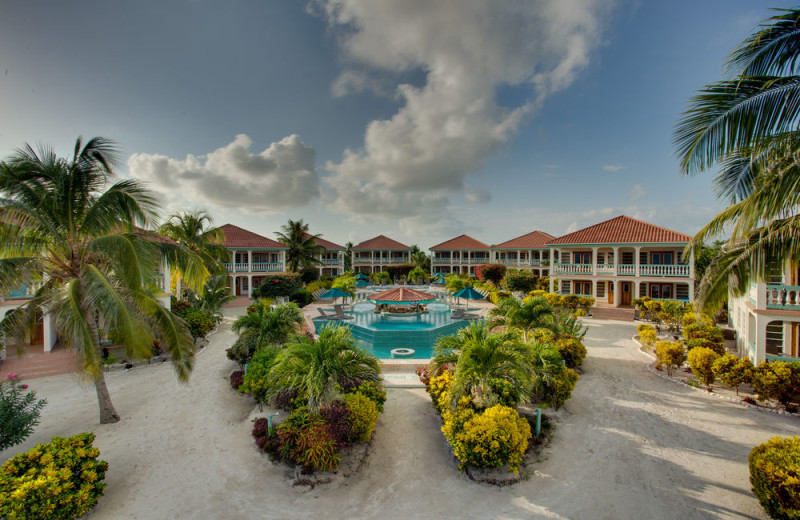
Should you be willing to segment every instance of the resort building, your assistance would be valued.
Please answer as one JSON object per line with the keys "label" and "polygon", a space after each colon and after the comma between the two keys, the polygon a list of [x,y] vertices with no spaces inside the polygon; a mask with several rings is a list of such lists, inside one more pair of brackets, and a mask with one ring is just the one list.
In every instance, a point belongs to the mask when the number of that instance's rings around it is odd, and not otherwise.
{"label": "resort building", "polygon": [[351,248],[352,260],[352,268],[355,273],[361,272],[368,273],[384,271],[390,265],[410,264],[411,247],[396,241],[383,235],[380,235],[371,239],[362,242],[356,245]]}
{"label": "resort building", "polygon": [[445,274],[456,273],[475,275],[475,266],[491,263],[491,251],[490,246],[464,234],[434,246],[429,249],[431,253],[431,271]]}
{"label": "resort building", "polygon": [[315,244],[324,248],[326,252],[317,257],[320,262],[319,267],[320,276],[341,276],[344,272],[345,247],[318,237]]}
{"label": "resort building", "polygon": [[788,361],[800,361],[800,269],[787,267],[781,272],[776,274],[767,282],[753,282],[746,293],[740,297],[731,296],[728,303],[729,315],[729,323],[736,331],[736,341],[739,354],[748,357],[757,364],[763,361],[783,360]]}
{"label": "resort building", "polygon": [[692,301],[694,297],[694,256],[687,262],[683,260],[683,250],[692,239],[690,236],[625,216],[620,216],[551,240],[546,244],[550,249],[550,257],[560,259],[551,265],[550,282],[550,291],[565,294],[571,293],[595,297],[597,307],[610,307],[630,306],[633,299],[648,296],[654,299],[663,299]]}
{"label": "resort building", "polygon": [[253,288],[259,287],[264,277],[269,274],[279,273],[285,271],[287,247],[276,241],[230,224],[226,224],[220,227],[225,237],[224,245],[230,253],[230,262],[223,263],[231,279],[231,287],[235,295],[249,296]]}
{"label": "resort building", "polygon": [[550,252],[546,244],[556,238],[542,231],[534,231],[491,247],[494,262],[510,268],[521,270],[530,270],[535,276],[549,276]]}

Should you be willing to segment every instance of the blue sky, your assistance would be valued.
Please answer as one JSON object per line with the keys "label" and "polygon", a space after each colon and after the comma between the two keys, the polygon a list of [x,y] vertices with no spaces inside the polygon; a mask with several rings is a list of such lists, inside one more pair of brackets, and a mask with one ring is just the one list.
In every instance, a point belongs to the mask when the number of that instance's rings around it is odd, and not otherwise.
{"label": "blue sky", "polygon": [[0,158],[27,142],[51,144],[66,155],[76,137],[101,135],[116,140],[122,149],[120,174],[140,177],[163,196],[165,213],[203,207],[221,224],[229,222],[269,236],[290,218],[304,220],[334,243],[357,242],[382,233],[425,248],[464,232],[488,243],[498,243],[536,229],[558,235],[622,214],[693,234],[723,206],[713,195],[713,172],[694,178],[680,177],[673,152],[672,130],[691,95],[705,84],[722,78],[723,58],[770,13],[769,7],[790,7],[792,3],[731,0],[652,2],[602,0],[520,1],[478,0],[146,1],[132,2],[5,0],[0,7]]}

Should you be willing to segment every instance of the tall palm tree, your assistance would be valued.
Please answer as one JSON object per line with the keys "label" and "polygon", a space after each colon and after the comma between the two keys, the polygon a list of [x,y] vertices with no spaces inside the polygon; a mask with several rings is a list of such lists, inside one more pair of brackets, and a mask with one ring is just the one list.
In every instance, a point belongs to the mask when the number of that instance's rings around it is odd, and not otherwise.
{"label": "tall palm tree", "polygon": [[730,237],[720,254],[713,260],[701,282],[697,297],[699,307],[715,306],[725,299],[729,289],[738,295],[744,294],[751,280],[763,280],[787,262],[796,265],[800,256],[800,241],[796,240],[800,227],[800,217],[797,212],[800,195],[800,133],[797,129],[800,105],[800,9],[780,10],[728,56],[727,66],[731,79],[717,82],[705,87],[691,101],[675,132],[675,141],[683,174],[694,175],[716,166],[721,168],[715,180],[718,196],[729,200],[731,205],[717,216],[695,236],[691,248],[699,249],[706,238],[718,236],[730,228]]}
{"label": "tall palm tree", "polygon": [[106,189],[108,181],[114,177],[115,147],[105,138],[93,138],[84,145],[79,137],[72,158],[59,158],[52,149],[43,147],[37,152],[27,144],[0,165],[0,288],[6,289],[33,279],[43,279],[43,284],[26,304],[0,321],[0,334],[5,342],[20,339],[39,315],[49,312],[57,333],[65,346],[78,352],[84,373],[94,381],[100,409],[100,423],[108,423],[120,420],[105,384],[98,328],[111,329],[130,359],[152,355],[153,338],[158,337],[169,354],[180,381],[187,380],[194,362],[194,344],[186,324],[159,303],[155,295],[154,275],[164,262],[183,271],[190,286],[200,289],[208,274],[200,259],[183,246],[156,240],[153,234],[140,230],[154,222],[158,205],[156,198],[135,179],[120,180]]}
{"label": "tall palm tree", "polygon": [[522,302],[510,296],[500,301],[498,305],[489,312],[490,320],[490,327],[503,325],[519,329],[523,335],[523,341],[527,342],[529,332],[539,328],[551,328],[548,319],[554,312],[553,308],[544,297],[535,297]]}
{"label": "tall palm tree", "polygon": [[204,210],[197,210],[190,212],[178,213],[170,215],[167,220],[160,228],[160,233],[164,236],[171,239],[188,248],[202,258],[209,272],[223,275],[225,271],[222,262],[229,261],[230,252],[223,246],[225,238],[221,229],[213,227],[213,221],[210,215]]}
{"label": "tall palm tree", "polygon": [[354,245],[352,241],[348,241],[345,245],[344,260],[344,272],[351,272],[352,268],[352,249]]}
{"label": "tall palm tree", "polygon": [[511,330],[495,333],[491,332],[491,328],[482,322],[472,322],[469,326],[460,330],[456,335],[442,337],[435,346],[435,356],[431,363],[430,374],[438,373],[440,367],[446,364],[455,364],[452,392],[453,403],[457,402],[462,396],[469,395],[476,406],[481,407],[491,403],[492,386],[500,382],[509,383],[523,400],[531,396],[532,384],[534,375],[528,360],[530,347],[520,340],[518,332]]}
{"label": "tall palm tree", "polygon": [[276,232],[279,242],[287,246],[286,257],[287,269],[292,272],[299,272],[300,268],[313,267],[320,264],[319,255],[324,254],[325,250],[322,246],[317,245],[316,240],[322,236],[309,234],[309,225],[302,220],[294,221],[290,219],[286,225],[282,226],[282,232]]}
{"label": "tall palm tree", "polygon": [[271,345],[284,345],[295,332],[297,327],[303,324],[305,320],[303,313],[296,304],[290,303],[279,305],[274,309],[266,301],[260,301],[255,306],[255,310],[237,318],[232,327],[233,331],[239,335],[238,343],[252,353],[256,350]]}
{"label": "tall palm tree", "polygon": [[430,268],[428,255],[424,251],[419,250],[415,244],[412,248],[417,248],[415,251],[413,249],[410,256],[411,260],[411,264],[416,268],[425,271]]}
{"label": "tall palm tree", "polygon": [[269,397],[273,398],[286,389],[293,388],[306,398],[309,410],[316,413],[321,407],[336,399],[336,383],[371,381],[380,381],[380,365],[378,360],[371,354],[359,348],[348,327],[327,327],[321,331],[317,340],[304,336],[296,336],[280,354],[277,361],[270,374],[273,382],[270,386]]}

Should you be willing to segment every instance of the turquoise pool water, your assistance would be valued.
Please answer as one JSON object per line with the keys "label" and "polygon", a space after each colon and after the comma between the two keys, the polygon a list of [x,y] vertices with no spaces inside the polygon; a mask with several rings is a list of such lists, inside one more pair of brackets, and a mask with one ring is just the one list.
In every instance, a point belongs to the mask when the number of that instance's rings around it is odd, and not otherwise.
{"label": "turquoise pool water", "polygon": [[[353,315],[353,319],[344,321],[330,321],[313,319],[318,330],[328,326],[349,326],[360,346],[380,359],[430,359],[432,355],[432,347],[439,337],[453,334],[469,324],[469,320],[452,320],[449,305],[441,303],[432,303],[428,305],[428,313],[415,316],[387,316],[375,313],[373,303],[359,303],[348,314]],[[399,348],[411,349],[415,351],[413,355],[393,355],[391,350]]]}

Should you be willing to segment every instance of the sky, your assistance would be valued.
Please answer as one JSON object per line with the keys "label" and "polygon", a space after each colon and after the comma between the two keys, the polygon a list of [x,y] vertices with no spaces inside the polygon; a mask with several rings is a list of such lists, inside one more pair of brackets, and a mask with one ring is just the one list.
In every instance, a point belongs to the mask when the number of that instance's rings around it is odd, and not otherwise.
{"label": "sky", "polygon": [[623,214],[692,235],[726,205],[714,195],[713,171],[691,178],[680,175],[672,141],[673,130],[692,95],[703,86],[723,78],[725,57],[777,8],[793,7],[790,2],[741,0],[670,1],[598,0],[140,0],[136,2],[5,0],[0,5],[0,160],[26,143],[50,146],[67,156],[78,136],[111,138],[120,146],[118,176],[139,178],[162,197],[163,215],[204,208],[219,226],[228,222],[272,238],[289,219],[307,221],[312,232],[336,243],[359,242],[381,234],[425,249],[463,233],[492,245],[537,229],[558,236]]}

